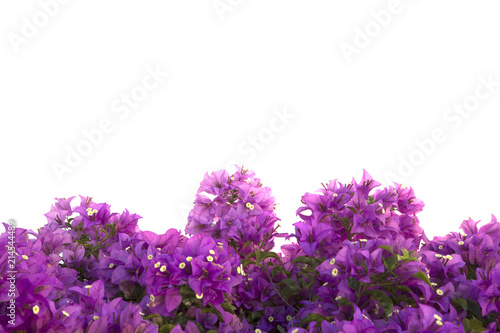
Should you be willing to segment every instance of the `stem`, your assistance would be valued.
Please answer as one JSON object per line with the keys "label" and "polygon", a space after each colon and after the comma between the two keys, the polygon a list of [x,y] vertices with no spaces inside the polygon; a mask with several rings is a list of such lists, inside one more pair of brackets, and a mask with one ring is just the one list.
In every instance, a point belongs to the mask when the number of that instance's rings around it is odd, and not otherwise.
{"label": "stem", "polygon": [[265,271],[267,276],[273,287],[273,288],[287,306],[291,306],[285,299],[277,289],[274,284],[274,283],[269,275],[267,266],[266,268],[265,266]]}

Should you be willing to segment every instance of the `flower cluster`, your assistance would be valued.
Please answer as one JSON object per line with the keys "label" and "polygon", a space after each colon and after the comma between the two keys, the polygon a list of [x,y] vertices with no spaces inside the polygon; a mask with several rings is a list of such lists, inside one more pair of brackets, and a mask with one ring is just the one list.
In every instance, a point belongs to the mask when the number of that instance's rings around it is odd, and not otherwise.
{"label": "flower cluster", "polygon": [[[11,302],[15,304],[15,320],[5,314],[0,317],[0,332],[148,332],[203,333],[226,332],[256,333],[385,332],[500,332],[500,224],[493,215],[490,222],[480,226],[470,218],[461,224],[462,231],[428,239],[420,226],[417,216],[424,206],[411,189],[398,184],[384,189],[365,170],[360,182],[344,184],[333,179],[317,192],[304,194],[293,234],[279,234],[274,196],[251,171],[241,168],[232,175],[223,170],[205,174],[188,217],[185,232],[171,228],[162,234],[140,230],[138,222],[141,217],[126,210],[121,213],[112,212],[108,203],[96,203],[89,197],[80,196],[79,204],[71,204],[75,197],[58,199],[46,215],[47,223],[35,232],[17,228],[14,233],[5,232],[0,237],[0,313],[6,313]],[[274,237],[286,237],[290,242],[274,253]],[[12,293],[12,267],[8,258],[15,257],[15,292]]]}

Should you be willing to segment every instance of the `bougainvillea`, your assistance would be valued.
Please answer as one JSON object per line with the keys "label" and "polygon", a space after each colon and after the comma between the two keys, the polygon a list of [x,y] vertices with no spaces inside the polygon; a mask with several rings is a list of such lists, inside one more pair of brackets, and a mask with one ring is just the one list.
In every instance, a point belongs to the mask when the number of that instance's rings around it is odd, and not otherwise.
{"label": "bougainvillea", "polygon": [[[365,170],[359,182],[342,183],[332,179],[315,193],[305,193],[297,213],[297,221],[282,222],[275,214],[275,200],[271,192],[252,171],[239,167],[237,172],[230,174],[224,170],[205,174],[188,217],[185,231],[170,229],[161,234],[140,230],[138,223],[141,217],[126,210],[121,213],[112,212],[108,203],[95,203],[91,197],[80,196],[79,204],[73,204],[74,197],[58,199],[46,215],[47,223],[36,231],[14,228],[4,222],[5,231],[0,237],[0,332],[247,332],[315,333],[322,332],[500,332],[500,224],[493,215],[490,222],[480,226],[470,218],[459,225],[462,231],[428,239],[421,227],[417,215],[425,206],[412,189],[398,184],[383,189]],[[278,222],[294,224],[295,230],[293,234],[278,233]],[[273,240],[282,236],[289,242],[276,251]]]}

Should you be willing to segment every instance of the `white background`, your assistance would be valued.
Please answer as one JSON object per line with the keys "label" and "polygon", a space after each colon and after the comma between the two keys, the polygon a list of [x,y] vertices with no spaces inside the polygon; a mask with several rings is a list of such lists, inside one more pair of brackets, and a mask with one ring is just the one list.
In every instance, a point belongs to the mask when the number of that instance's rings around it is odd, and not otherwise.
{"label": "white background", "polygon": [[[337,177],[342,183],[361,178],[364,168],[385,186],[392,185],[387,173],[403,177],[403,186],[411,186],[426,205],[419,217],[428,236],[443,235],[455,229],[468,217],[486,222],[499,211],[500,194],[498,134],[500,99],[499,1],[300,1],[209,0],[201,1],[40,1],[3,1],[0,5],[0,113],[0,221],[14,218],[22,229],[42,227],[54,198],[86,194],[120,212],[125,208],[141,215],[140,228],[161,233],[172,227],[184,230],[187,215],[203,175],[237,162],[255,171],[276,197],[282,231],[292,232],[302,195]],[[143,80],[149,76],[147,68],[170,73],[136,107],[116,112],[123,94],[139,93]],[[84,131],[94,131],[107,118],[113,127],[90,147],[91,151],[72,167],[67,166],[68,149],[86,146]],[[466,118],[449,109],[468,101],[474,110]],[[427,155],[416,143],[431,140],[434,131],[441,131],[441,142],[426,145]],[[479,77],[496,82],[489,93]],[[60,178],[53,168],[56,164],[68,167]],[[290,115],[286,124],[275,115],[286,110]],[[257,137],[259,150],[251,147],[251,137]],[[484,99],[474,105],[476,90]],[[350,55],[341,50],[355,50]]]}

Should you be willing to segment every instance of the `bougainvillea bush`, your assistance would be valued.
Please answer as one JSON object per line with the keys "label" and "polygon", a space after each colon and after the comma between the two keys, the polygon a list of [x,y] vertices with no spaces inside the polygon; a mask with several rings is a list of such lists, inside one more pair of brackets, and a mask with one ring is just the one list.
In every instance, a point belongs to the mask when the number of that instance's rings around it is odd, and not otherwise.
{"label": "bougainvillea bush", "polygon": [[[416,216],[425,206],[411,190],[398,184],[380,190],[380,184],[364,172],[361,180],[345,184],[333,180],[314,193],[304,193],[292,234],[278,233],[279,219],[275,213],[275,200],[270,190],[249,170],[239,168],[233,175],[223,170],[204,175],[184,232],[172,228],[161,234],[140,230],[138,226],[140,216],[129,212],[112,213],[108,204],[95,202],[89,197],[58,199],[46,215],[47,223],[35,232],[18,228],[11,234],[6,231],[0,238],[0,269],[2,273],[0,301],[0,332],[281,332],[295,333],[316,332],[500,332],[500,223],[494,218],[481,226],[471,219],[462,222],[460,233],[452,232],[445,236],[427,239]],[[16,255],[15,295],[8,297],[9,288],[7,256]],[[11,299],[15,300],[15,325],[7,313]],[[275,253],[274,240],[280,236],[288,242]],[[8,244],[14,239],[15,248]]]}

